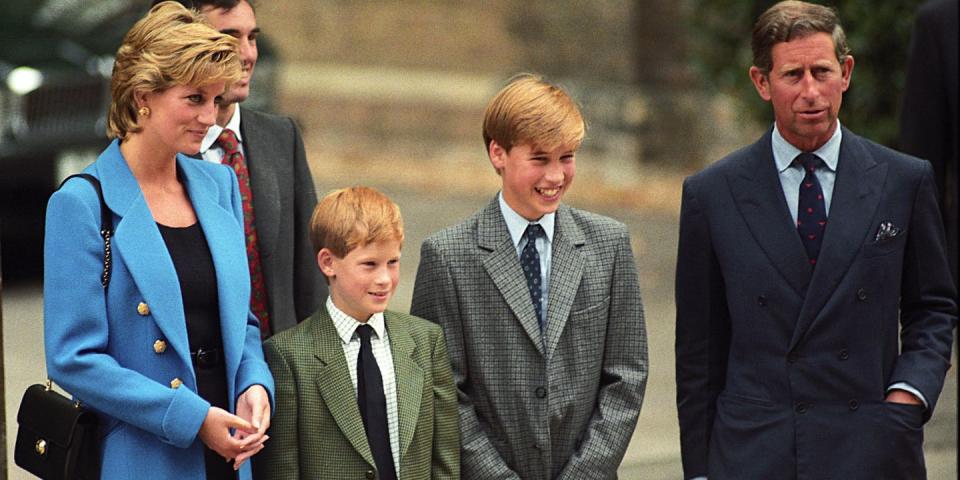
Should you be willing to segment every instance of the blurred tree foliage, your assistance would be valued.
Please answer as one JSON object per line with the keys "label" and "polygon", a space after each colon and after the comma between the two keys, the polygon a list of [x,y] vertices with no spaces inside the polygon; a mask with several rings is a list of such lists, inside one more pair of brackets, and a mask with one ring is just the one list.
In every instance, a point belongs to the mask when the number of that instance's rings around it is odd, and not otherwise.
{"label": "blurred tree foliage", "polygon": [[[813,2],[831,5],[838,11],[855,63],[851,87],[844,96],[844,104],[840,112],[841,121],[855,132],[880,143],[893,147],[897,147],[899,107],[915,12],[922,0],[836,0],[832,2]],[[759,122],[772,122],[772,111],[767,103],[760,99],[748,78],[747,71],[752,63],[751,38],[753,26],[758,16],[776,2],[769,0],[689,0],[691,4],[691,56],[694,68],[701,74],[707,86],[737,98],[747,117]]]}

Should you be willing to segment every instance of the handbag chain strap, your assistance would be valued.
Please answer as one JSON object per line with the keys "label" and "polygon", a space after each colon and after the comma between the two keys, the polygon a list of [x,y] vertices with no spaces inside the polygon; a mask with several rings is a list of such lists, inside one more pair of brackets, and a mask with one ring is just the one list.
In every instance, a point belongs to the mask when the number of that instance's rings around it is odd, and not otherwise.
{"label": "handbag chain strap", "polygon": [[[100,234],[104,241],[104,256],[103,271],[101,275],[101,285],[105,290],[108,286],[112,270],[111,241],[113,234],[113,228],[112,215],[105,202],[100,182],[95,176],[87,173],[81,173],[68,176],[62,181],[58,189],[72,178],[78,177],[88,181],[95,189],[99,200],[101,213]],[[52,381],[47,377],[45,384],[45,391],[52,391]],[[74,400],[74,406],[79,409],[82,406],[80,400]]]}

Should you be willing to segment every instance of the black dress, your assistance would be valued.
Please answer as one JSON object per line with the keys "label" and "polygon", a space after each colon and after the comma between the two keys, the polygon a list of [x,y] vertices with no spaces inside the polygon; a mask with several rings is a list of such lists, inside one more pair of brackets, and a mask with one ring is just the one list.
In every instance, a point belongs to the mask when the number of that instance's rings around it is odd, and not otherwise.
{"label": "black dress", "polygon": [[[204,233],[198,222],[191,226],[182,228],[170,227],[158,224],[159,229],[174,264],[179,281],[192,360],[200,396],[215,406],[229,411],[226,371],[223,355],[216,273]],[[207,480],[237,479],[231,464],[227,462],[217,453],[204,446]]]}

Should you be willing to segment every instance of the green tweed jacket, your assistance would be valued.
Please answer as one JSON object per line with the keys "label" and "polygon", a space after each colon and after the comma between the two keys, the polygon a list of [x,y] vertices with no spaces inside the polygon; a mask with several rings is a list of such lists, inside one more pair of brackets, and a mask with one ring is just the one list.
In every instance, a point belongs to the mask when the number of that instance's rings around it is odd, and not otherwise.
{"label": "green tweed jacket", "polygon": [[[367,440],[340,339],[326,308],[321,307],[317,313],[296,327],[277,334],[264,343],[266,358],[275,379],[275,409],[264,450],[252,459],[255,477],[259,480],[338,479],[380,479]],[[441,479],[459,479],[459,432],[456,391],[441,327],[420,318],[387,310],[384,315],[396,372],[398,397],[400,452],[400,480]]]}

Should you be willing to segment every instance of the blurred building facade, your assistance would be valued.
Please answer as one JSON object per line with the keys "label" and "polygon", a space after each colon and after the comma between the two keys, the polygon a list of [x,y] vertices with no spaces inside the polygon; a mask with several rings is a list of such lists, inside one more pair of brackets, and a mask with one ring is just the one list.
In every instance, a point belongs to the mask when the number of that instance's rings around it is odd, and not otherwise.
{"label": "blurred building facade", "polygon": [[278,86],[279,110],[296,117],[304,129],[308,147],[325,159],[362,162],[372,158],[413,158],[438,164],[484,160],[480,126],[486,101],[516,72],[538,72],[569,89],[582,106],[588,122],[588,136],[582,152],[609,182],[626,184],[637,181],[644,165],[694,169],[745,142],[756,130],[739,131],[724,100],[702,93],[685,57],[686,2],[658,0],[599,0],[591,2],[564,0],[495,0],[484,2],[458,2],[438,0],[398,1],[291,0],[258,6],[259,24],[282,57]]}

